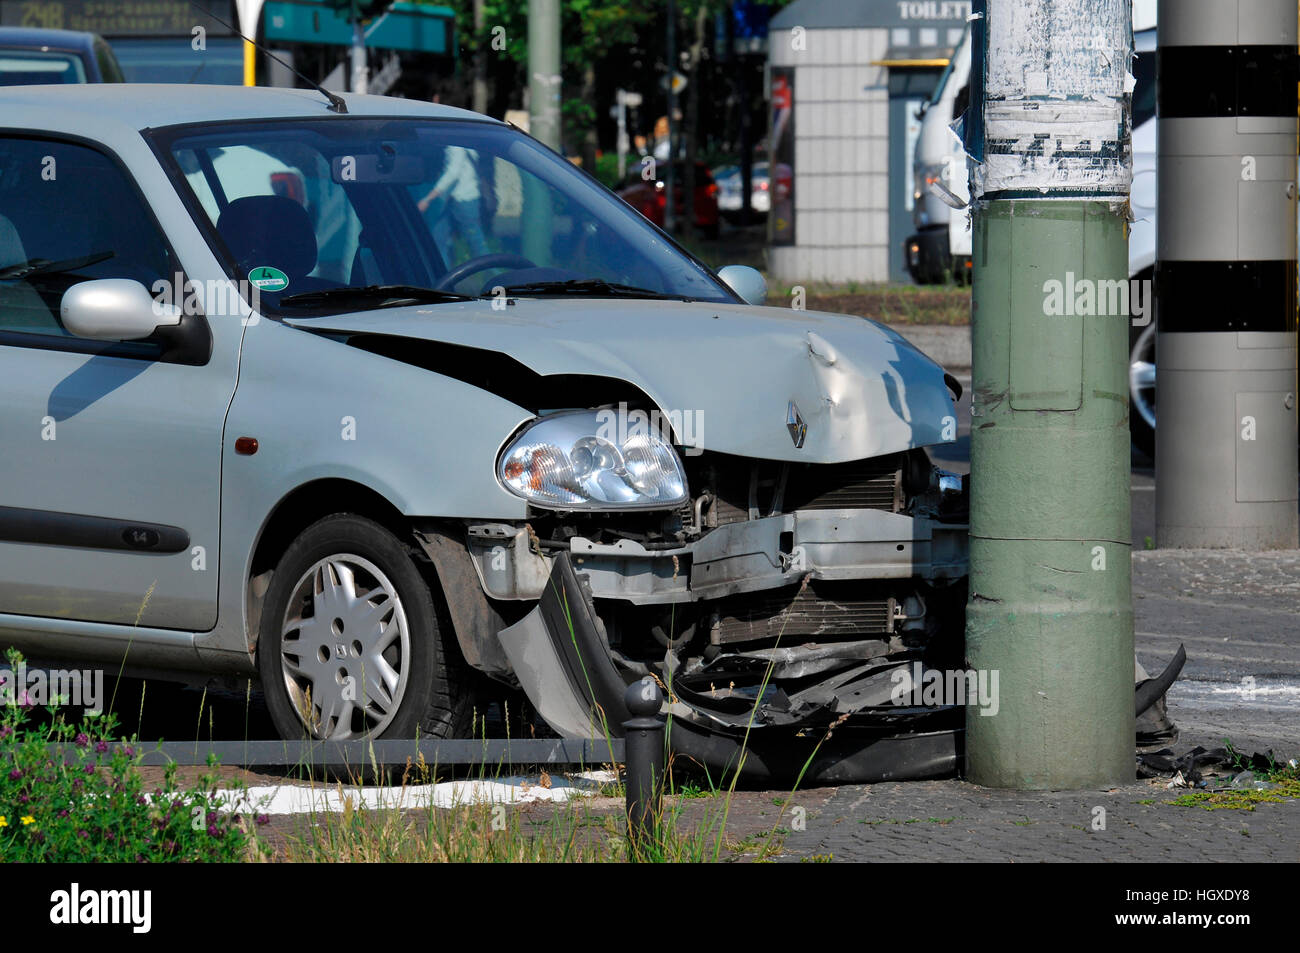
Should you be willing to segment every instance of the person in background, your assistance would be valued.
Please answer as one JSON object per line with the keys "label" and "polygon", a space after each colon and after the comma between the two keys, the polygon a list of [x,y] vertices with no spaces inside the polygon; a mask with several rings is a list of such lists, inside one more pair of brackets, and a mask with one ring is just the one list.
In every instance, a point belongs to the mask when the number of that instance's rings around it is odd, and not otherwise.
{"label": "person in background", "polygon": [[450,256],[453,225],[467,247],[471,258],[486,255],[489,251],[482,229],[480,184],[476,166],[478,151],[459,146],[448,146],[445,150],[444,171],[434,186],[418,203],[419,212],[425,213],[435,201],[445,196],[448,200],[445,212],[439,216],[432,228],[433,236],[446,262],[451,263]]}

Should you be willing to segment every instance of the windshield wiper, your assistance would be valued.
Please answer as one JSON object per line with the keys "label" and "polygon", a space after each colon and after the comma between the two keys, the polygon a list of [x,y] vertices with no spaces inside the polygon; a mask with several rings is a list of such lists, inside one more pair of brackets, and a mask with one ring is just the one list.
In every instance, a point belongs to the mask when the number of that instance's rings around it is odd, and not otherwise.
{"label": "windshield wiper", "polygon": [[115,253],[110,250],[73,258],[55,261],[43,258],[35,258],[0,269],[0,280],[24,279],[32,276],[67,272],[104,261],[114,257]]}
{"label": "windshield wiper", "polygon": [[430,303],[479,300],[475,296],[422,286],[397,284],[358,287],[350,286],[297,293],[283,298],[278,302],[279,306],[304,307],[341,302],[368,302],[374,307],[388,307],[412,301]]}
{"label": "windshield wiper", "polygon": [[505,293],[525,296],[536,295],[587,295],[601,297],[618,297],[664,299],[688,301],[695,300],[687,296],[678,294],[666,294],[648,289],[622,284],[614,283],[592,278],[533,282],[509,285],[504,288]]}

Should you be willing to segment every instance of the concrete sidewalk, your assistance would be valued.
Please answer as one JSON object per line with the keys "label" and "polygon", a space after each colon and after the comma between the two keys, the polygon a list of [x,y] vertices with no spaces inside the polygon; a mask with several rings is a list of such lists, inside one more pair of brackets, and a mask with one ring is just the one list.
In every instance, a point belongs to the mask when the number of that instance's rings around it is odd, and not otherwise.
{"label": "concrete sidewalk", "polygon": [[967,376],[971,366],[971,341],[969,325],[937,325],[889,324],[888,327],[900,334],[946,370],[958,376]]}

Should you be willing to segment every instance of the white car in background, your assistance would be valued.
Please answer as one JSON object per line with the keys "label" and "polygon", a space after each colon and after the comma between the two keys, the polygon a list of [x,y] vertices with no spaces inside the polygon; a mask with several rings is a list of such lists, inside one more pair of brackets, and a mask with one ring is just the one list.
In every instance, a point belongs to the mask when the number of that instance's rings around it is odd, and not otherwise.
{"label": "white car in background", "polygon": [[[740,165],[726,165],[713,170],[714,181],[718,188],[717,198],[719,211],[727,221],[738,221],[743,205],[743,183]],[[769,165],[765,160],[752,163],[750,208],[759,220],[766,217],[771,208]]]}

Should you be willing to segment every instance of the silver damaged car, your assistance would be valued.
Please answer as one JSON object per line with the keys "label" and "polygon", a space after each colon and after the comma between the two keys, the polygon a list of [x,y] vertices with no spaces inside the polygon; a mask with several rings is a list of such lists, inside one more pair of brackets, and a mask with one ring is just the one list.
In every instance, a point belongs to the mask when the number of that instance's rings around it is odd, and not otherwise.
{"label": "silver damaged car", "polygon": [[144,86],[4,89],[0,99],[0,433],[0,640],[43,658],[93,659],[183,681],[255,675],[284,737],[457,736],[492,693],[522,692],[551,730],[568,737],[620,735],[625,686],[648,673],[665,685],[674,749],[711,766],[731,763],[748,731],[750,774],[794,773],[823,740],[812,778],[916,777],[951,770],[962,711],[897,705],[896,672],[917,663],[960,668],[969,486],[932,466],[925,447],[955,440],[957,382],[894,331],[860,318],[765,306],[762,276],[742,266],[713,272],[572,164],[511,126],[444,106],[293,90]]}

